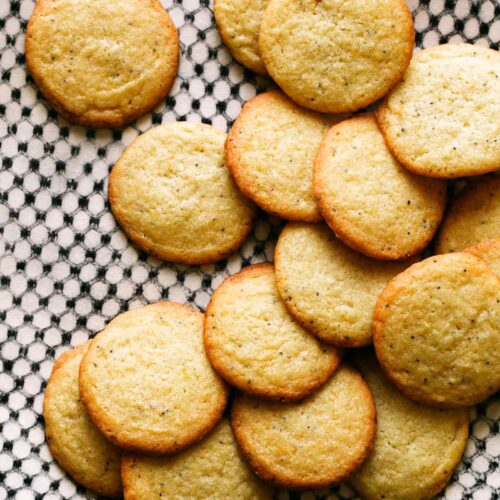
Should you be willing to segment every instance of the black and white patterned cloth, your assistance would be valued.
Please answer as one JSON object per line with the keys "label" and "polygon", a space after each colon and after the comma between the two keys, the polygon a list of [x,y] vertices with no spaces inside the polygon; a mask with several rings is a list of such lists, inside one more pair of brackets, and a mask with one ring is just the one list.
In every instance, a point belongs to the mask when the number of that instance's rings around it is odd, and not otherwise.
{"label": "black and white patterned cloth", "polygon": [[[25,69],[24,32],[34,5],[34,0],[0,0],[0,157],[0,425],[0,500],[94,498],[65,475],[52,459],[44,438],[42,411],[43,392],[56,356],[96,334],[108,321],[122,311],[162,299],[191,304],[203,311],[212,292],[226,276],[249,264],[273,259],[274,243],[282,222],[262,213],[252,236],[236,254],[218,264],[196,267],[172,265],[147,256],[132,245],[118,227],[109,209],[106,192],[108,172],[122,151],[139,134],[157,124],[179,120],[204,121],[226,132],[246,101],[270,85],[268,81],[258,78],[235,62],[220,40],[209,0],[162,0],[180,32],[182,52],[179,74],[169,97],[152,112],[124,129],[91,131],[65,122],[47,105]],[[466,41],[498,49],[500,40],[500,0],[407,0],[415,19],[417,47]],[[500,498],[500,397],[478,406],[471,414],[471,432],[464,459],[441,497],[451,500],[466,498],[485,500]],[[323,493],[317,498],[354,498],[353,492],[344,486]],[[302,499],[314,499],[314,494],[304,493]]]}

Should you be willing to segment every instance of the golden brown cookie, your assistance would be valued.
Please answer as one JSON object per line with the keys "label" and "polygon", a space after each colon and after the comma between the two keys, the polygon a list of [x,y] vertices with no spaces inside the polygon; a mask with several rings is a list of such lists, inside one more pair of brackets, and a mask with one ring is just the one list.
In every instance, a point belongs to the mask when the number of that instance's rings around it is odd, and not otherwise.
{"label": "golden brown cookie", "polygon": [[386,379],[372,352],[358,352],[355,356],[356,367],[361,371],[373,394],[377,411],[377,431],[374,448],[368,458],[349,480],[364,500],[430,500],[444,488],[460,460],[466,444],[468,435],[468,417],[466,409],[445,410],[424,406],[407,399]]}
{"label": "golden brown cookie", "polygon": [[223,162],[225,134],[208,125],[183,122],[177,122],[153,128],[137,138],[125,151],[112,169],[109,182],[109,199],[112,210],[120,225],[134,243],[144,250],[162,259],[185,264],[204,264],[220,260],[239,248],[250,232],[255,214],[255,206],[239,192]]}
{"label": "golden brown cookie", "polygon": [[486,240],[472,247],[465,249],[464,252],[470,253],[482,259],[495,274],[500,278],[500,238],[494,238],[496,239]]}
{"label": "golden brown cookie", "polygon": [[47,101],[61,115],[73,123],[90,127],[119,127],[143,115],[159,103],[168,93],[176,77],[179,55],[179,43],[176,27],[158,0],[38,0],[27,27],[26,38],[26,60],[28,68]]}
{"label": "golden brown cookie", "polygon": [[460,251],[467,247],[472,246],[484,240],[500,237],[500,177],[493,177],[472,184],[464,189],[451,204],[436,239],[435,253],[444,253]]}
{"label": "golden brown cookie", "polygon": [[101,495],[115,497],[120,496],[122,489],[120,474],[120,451],[114,445],[107,441],[90,419],[80,399],[78,380],[80,362],[88,348],[90,342],[86,342],[60,356],[54,365],[45,393],[43,412],[47,442],[52,455],[63,469],[69,473],[79,484]]}
{"label": "golden brown cookie", "polygon": [[213,431],[203,441],[176,455],[167,457],[149,457],[137,455],[124,455],[121,468],[124,487],[125,500],[150,500],[154,498],[206,500],[227,500],[232,498],[240,500],[272,500],[272,490],[255,477],[241,456],[235,441],[228,421],[224,418]]}
{"label": "golden brown cookie", "polygon": [[269,0],[214,0],[214,13],[217,24],[224,43],[228,48],[236,60],[258,74],[265,76],[267,72],[260,56],[258,44],[258,37],[262,16]]}
{"label": "golden brown cookie", "polygon": [[245,195],[253,200],[263,209],[275,215],[289,220],[310,221],[320,221],[320,215],[314,199],[312,186],[313,162],[316,151],[324,135],[334,122],[333,118],[315,113],[301,108],[279,91],[271,91],[259,95],[247,102],[228,135],[225,150],[226,161],[238,186]]}
{"label": "golden brown cookie", "polygon": [[210,431],[221,418],[227,399],[227,388],[212,369],[204,351],[202,337],[203,315],[190,307],[170,302],[161,302],[120,314],[113,320],[93,340],[81,364],[80,373],[80,387],[81,397],[94,423],[109,440],[128,451],[152,454],[166,454],[175,453],[198,441]]}
{"label": "golden brown cookie", "polygon": [[350,249],[334,236],[325,224],[289,223],[281,232],[275,253],[276,282],[281,296],[293,317],[306,329],[324,341],[340,347],[359,347],[372,342],[371,326],[373,313],[378,296],[390,279],[414,262],[381,262],[366,257]]}
{"label": "golden brown cookie", "polygon": [[264,398],[288,401],[299,399],[309,394],[326,382],[340,363],[339,351],[333,347],[322,344],[299,325],[289,313],[278,292],[273,264],[259,264],[248,267],[224,281],[213,294],[205,315],[204,338],[207,355],[217,372],[230,383],[245,392]]}
{"label": "golden brown cookie", "polygon": [[500,55],[497,50],[466,44],[445,44],[423,50],[416,54],[402,80],[391,92],[376,112],[376,117],[389,147],[398,160],[408,169],[420,175],[442,178],[453,178],[480,174],[500,169],[500,121],[498,117],[500,110],[500,93],[498,89],[500,74]]}
{"label": "golden brown cookie", "polygon": [[444,181],[422,177],[409,172],[399,164],[389,151],[372,115],[360,115],[337,124],[326,134],[317,153],[314,166],[314,193],[322,214],[337,236],[353,248],[371,257],[384,260],[401,260],[416,254],[423,250],[435,234],[443,215],[446,198],[446,185]]}
{"label": "golden brown cookie", "polygon": [[271,0],[263,16],[259,38],[260,53],[268,72],[285,93],[300,105],[317,111],[329,113],[341,113],[355,111],[372,103],[382,97],[399,81],[408,65],[412,55],[414,38],[412,14],[403,0],[300,0]]}
{"label": "golden brown cookie", "polygon": [[376,411],[372,395],[367,385],[358,372],[345,364],[335,374],[317,393],[300,403],[286,404],[258,400],[248,396],[241,396],[236,399],[232,408],[231,423],[237,441],[250,465],[260,477],[281,487],[297,489],[320,488],[342,481],[361,465],[369,453],[374,443],[376,428]]}
{"label": "golden brown cookie", "polygon": [[454,408],[473,405],[487,398],[500,388],[500,352],[498,348],[500,317],[500,281],[481,259],[466,253],[452,253],[429,258],[412,266],[391,281],[380,296],[375,309],[373,327],[373,339],[377,356],[387,375],[406,396],[416,401],[434,406]]}

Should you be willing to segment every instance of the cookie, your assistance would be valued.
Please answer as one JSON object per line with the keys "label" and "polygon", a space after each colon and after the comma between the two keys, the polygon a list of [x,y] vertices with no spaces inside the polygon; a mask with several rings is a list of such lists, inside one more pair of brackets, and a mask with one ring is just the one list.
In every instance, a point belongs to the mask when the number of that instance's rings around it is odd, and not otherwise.
{"label": "cookie", "polygon": [[484,240],[500,237],[500,177],[482,180],[466,187],[451,204],[446,215],[437,237],[435,247],[436,253],[444,253],[460,251],[467,247],[472,246]]}
{"label": "cookie", "polygon": [[480,174],[500,169],[500,122],[498,118],[500,107],[500,93],[497,88],[500,77],[500,55],[498,51],[474,45],[462,44],[446,44],[420,51],[413,59],[400,84],[396,86],[376,112],[376,117],[390,149],[397,158],[406,168],[420,175],[441,178],[453,178]]}
{"label": "cookie", "polygon": [[179,42],[176,27],[158,0],[49,0],[38,0],[27,27],[26,38],[26,62],[30,72],[45,98],[54,109],[70,122],[88,127],[120,127],[143,115],[157,105],[168,94],[176,76],[179,56]]}
{"label": "cookie", "polygon": [[465,249],[464,252],[470,253],[482,259],[495,274],[500,278],[500,238],[494,238],[496,239],[486,240],[472,247]]}
{"label": "cookie", "polygon": [[223,160],[225,134],[208,125],[183,122],[178,122],[155,127],[137,138],[125,151],[112,169],[109,181],[109,199],[112,211],[123,230],[138,247],[162,259],[184,264],[207,264],[224,258],[239,247],[250,232],[255,214],[255,206],[238,191]]}
{"label": "cookie", "polygon": [[388,149],[372,115],[360,115],[344,121],[332,127],[323,140],[317,153],[314,165],[314,193],[322,215],[338,237],[351,247],[373,258],[384,260],[401,260],[416,254],[425,248],[435,234],[443,215],[446,199],[446,184],[443,180],[425,178],[409,172],[398,163]]}
{"label": "cookie", "polygon": [[373,446],[376,429],[376,412],[371,392],[359,373],[344,364],[318,392],[301,403],[287,404],[258,400],[248,396],[237,396],[232,409],[231,423],[237,442],[250,465],[260,477],[281,487],[297,489],[320,488],[342,481],[361,465]]}
{"label": "cookie", "polygon": [[374,308],[379,295],[390,279],[408,267],[409,262],[383,262],[373,260],[353,251],[336,238],[325,225],[301,223],[288,223],[280,235],[275,254],[276,280],[278,289],[290,312],[303,327],[324,341],[340,347],[358,347],[370,344],[372,340],[371,327]]}
{"label": "cookie", "polygon": [[231,384],[243,391],[260,397],[285,401],[296,400],[309,394],[325,383],[340,364],[340,356],[338,350],[331,346],[324,345],[294,321],[280,297],[276,284],[273,265],[268,263],[250,266],[226,280],[216,289],[206,310],[204,328],[204,341],[207,354],[216,371]]}
{"label": "cookie", "polygon": [[333,123],[333,118],[318,114],[301,108],[279,91],[271,91],[259,95],[247,102],[230,131],[226,142],[225,153],[226,161],[240,190],[267,212],[289,220],[308,221],[317,221],[321,218],[313,195],[312,180],[314,155],[324,135]]}
{"label": "cookie", "polygon": [[373,323],[373,339],[377,356],[387,375],[408,398],[426,404],[448,408],[470,406],[486,399],[500,388],[500,352],[497,348],[500,320],[500,281],[481,259],[466,253],[454,253],[431,257],[412,266],[392,280],[382,293],[376,305]]}
{"label": "cookie", "polygon": [[258,44],[258,37],[262,16],[269,0],[214,0],[214,11],[215,19],[224,43],[236,60],[259,75],[266,76],[267,72],[260,56]]}
{"label": "cookie", "polygon": [[244,500],[263,500],[272,498],[272,490],[255,477],[242,458],[235,441],[228,421],[224,418],[212,433],[201,442],[179,454],[168,457],[150,457],[135,455],[124,455],[121,468],[124,486],[125,499],[148,500],[152,498],[200,499],[226,500],[232,498]]}
{"label": "cookie", "polygon": [[120,474],[120,452],[114,445],[107,441],[90,419],[80,399],[78,380],[80,362],[88,348],[90,342],[86,342],[60,356],[54,365],[51,376],[46,388],[43,409],[47,442],[52,455],[61,467],[71,475],[76,482],[100,495],[110,497],[121,496],[122,488]]}
{"label": "cookie", "polygon": [[190,307],[170,302],[161,302],[120,314],[113,320],[95,337],[82,361],[80,369],[80,389],[81,397],[94,423],[109,440],[127,451],[152,454],[165,454],[176,453],[197,441],[209,432],[221,418],[227,399],[227,388],[212,369],[204,351],[202,337],[203,315]]}
{"label": "cookie", "polygon": [[403,0],[354,0],[347,2],[340,0],[301,0],[271,0],[262,19],[259,38],[260,53],[268,72],[285,93],[300,105],[320,112],[333,113],[353,112],[370,104],[382,97],[399,81],[407,67],[412,56],[414,37],[412,15]]}
{"label": "cookie", "polygon": [[352,485],[365,500],[429,500],[439,493],[447,483],[460,460],[468,439],[468,415],[465,409],[445,410],[423,406],[407,399],[387,380],[373,355],[369,352],[356,353],[355,359],[356,367],[361,371],[373,394],[377,411],[377,431],[374,448],[368,458],[349,480]]}

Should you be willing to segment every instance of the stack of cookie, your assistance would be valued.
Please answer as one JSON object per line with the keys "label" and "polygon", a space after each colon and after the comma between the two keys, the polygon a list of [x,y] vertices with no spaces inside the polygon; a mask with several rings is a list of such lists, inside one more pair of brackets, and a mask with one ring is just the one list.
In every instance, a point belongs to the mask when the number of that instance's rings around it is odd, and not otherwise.
{"label": "stack of cookie", "polygon": [[[171,123],[148,130],[127,148],[113,168],[109,182],[109,200],[116,219],[135,245],[160,258],[189,266],[214,262],[237,250],[248,236],[258,207],[287,221],[276,246],[275,262],[250,266],[225,280],[214,293],[205,314],[172,302],[161,302],[121,314],[89,342],[63,355],[55,364],[43,404],[47,437],[53,456],[80,483],[101,494],[135,499],[164,498],[272,498],[272,486],[295,489],[321,488],[346,480],[365,498],[428,499],[443,488],[459,461],[468,436],[467,408],[493,395],[500,386],[500,179],[494,175],[473,179],[446,210],[447,179],[491,173],[500,168],[500,55],[495,51],[467,45],[447,45],[424,50],[412,57],[414,35],[411,15],[403,0],[273,0],[267,1],[215,0],[215,14],[224,40],[237,59],[261,75],[270,75],[281,89],[265,92],[248,102],[227,136],[205,124]],[[156,1],[131,0],[124,14],[120,1],[84,3],[78,14],[79,38],[68,42],[66,27],[73,25],[74,0],[40,0],[27,31],[27,62],[47,99],[68,119],[89,126],[119,126],[151,108],[170,88],[177,65],[178,39],[169,19]],[[107,35],[116,42],[127,24],[125,50],[119,58],[110,42],[96,60],[94,42],[103,34],[100,19],[118,17],[118,29]],[[384,98],[372,112],[347,116]],[[83,40],[88,50],[71,56],[74,44]],[[235,390],[229,414],[225,416],[231,385]],[[90,101],[81,86],[95,91]]]}

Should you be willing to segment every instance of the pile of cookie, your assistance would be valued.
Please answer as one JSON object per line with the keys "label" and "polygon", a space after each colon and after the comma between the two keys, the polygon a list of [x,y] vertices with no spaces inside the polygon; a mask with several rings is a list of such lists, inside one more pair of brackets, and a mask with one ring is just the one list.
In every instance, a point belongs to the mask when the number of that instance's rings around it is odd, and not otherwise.
{"label": "pile of cookie", "polygon": [[[403,0],[215,0],[215,14],[223,39],[236,58],[257,73],[270,76],[280,88],[260,94],[246,104],[227,136],[209,125],[181,122],[153,127],[128,146],[114,166],[109,179],[109,202],[119,225],[138,247],[160,258],[189,266],[216,262],[238,249],[250,233],[258,207],[288,221],[277,241],[274,263],[255,264],[226,279],[215,291],[204,314],[184,305],[164,301],[118,315],[92,340],[60,356],[45,391],[44,413],[47,438],[52,455],[77,482],[103,495],[131,499],[170,498],[265,499],[273,496],[273,488],[318,489],[347,480],[366,499],[429,499],[444,487],[461,457],[468,435],[467,408],[492,396],[500,387],[500,180],[493,172],[500,168],[500,56],[497,51],[469,45],[445,45],[413,53],[414,34],[411,14]],[[157,0],[40,0],[27,28],[27,65],[48,101],[70,121],[92,127],[121,126],[149,110],[168,93],[176,74],[179,48],[174,25]],[[447,208],[447,180],[479,175],[468,183]],[[368,113],[349,115],[384,98]]]}

